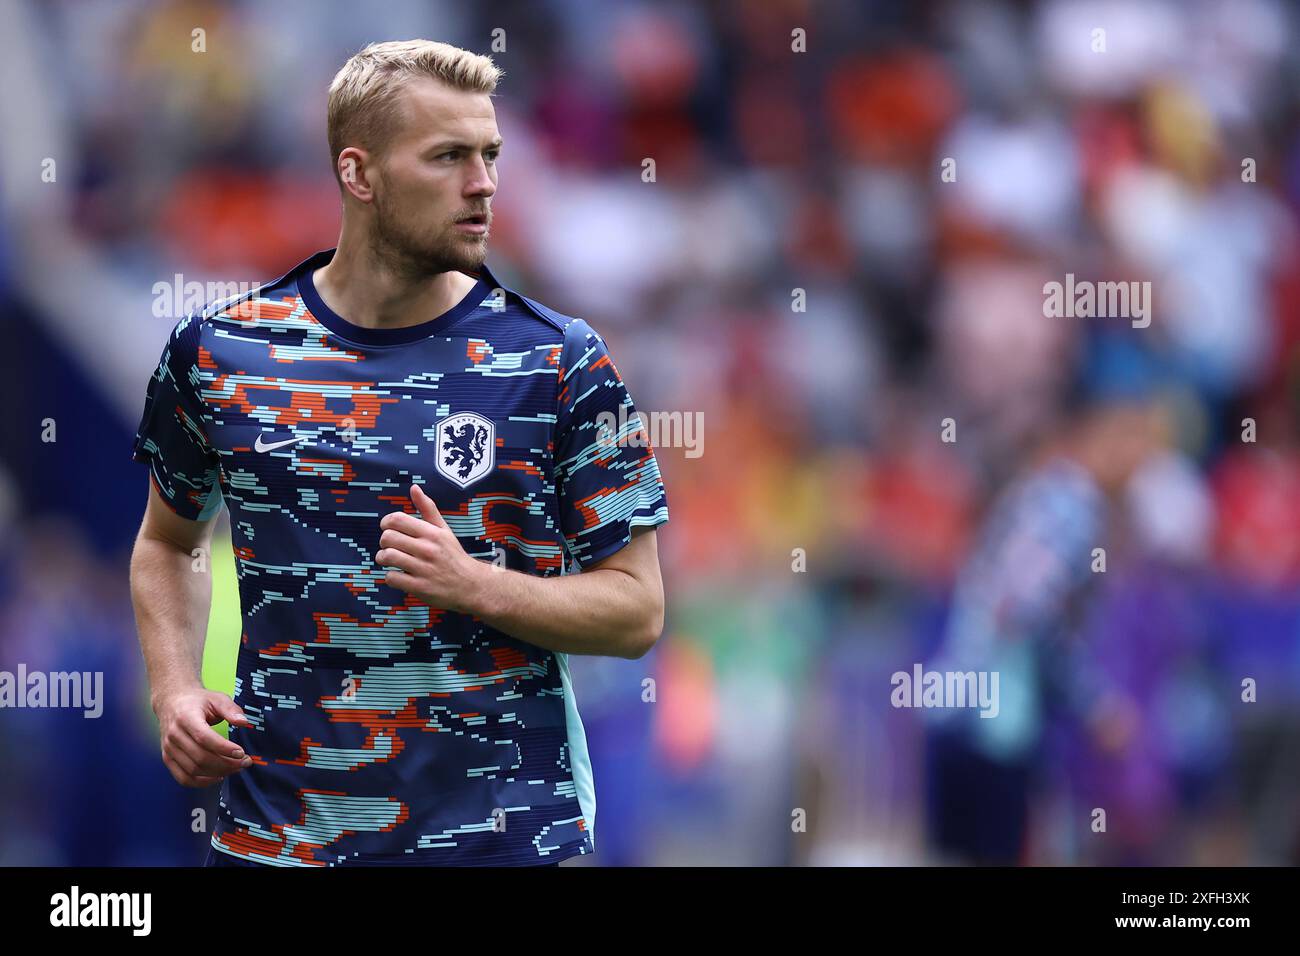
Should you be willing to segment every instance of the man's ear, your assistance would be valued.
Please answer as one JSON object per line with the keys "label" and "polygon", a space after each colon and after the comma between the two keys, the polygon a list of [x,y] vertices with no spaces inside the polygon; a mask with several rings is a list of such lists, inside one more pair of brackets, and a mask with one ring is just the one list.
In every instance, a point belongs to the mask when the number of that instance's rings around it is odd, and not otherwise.
{"label": "man's ear", "polygon": [[359,150],[351,149],[339,157],[338,174],[345,191],[363,203],[370,202],[373,197],[372,187],[367,174],[367,168],[362,165],[368,161],[368,156]]}

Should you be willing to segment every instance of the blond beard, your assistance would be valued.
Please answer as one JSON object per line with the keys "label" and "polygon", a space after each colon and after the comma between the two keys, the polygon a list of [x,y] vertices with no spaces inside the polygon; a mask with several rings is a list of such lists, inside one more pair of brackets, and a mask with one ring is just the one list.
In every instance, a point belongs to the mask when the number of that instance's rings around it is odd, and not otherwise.
{"label": "blond beard", "polygon": [[471,242],[462,240],[455,232],[455,223],[450,224],[434,243],[422,242],[402,227],[400,221],[381,197],[376,196],[376,219],[370,245],[376,256],[389,268],[398,274],[413,278],[421,278],[452,271],[475,272],[486,259],[488,234],[476,238]]}

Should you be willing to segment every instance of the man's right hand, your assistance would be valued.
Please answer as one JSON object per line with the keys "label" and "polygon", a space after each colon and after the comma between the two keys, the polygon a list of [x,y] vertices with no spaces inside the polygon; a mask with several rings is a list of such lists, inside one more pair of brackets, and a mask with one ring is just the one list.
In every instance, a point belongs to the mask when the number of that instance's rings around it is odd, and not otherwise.
{"label": "man's right hand", "polygon": [[186,787],[207,787],[252,765],[252,761],[241,748],[213,730],[211,726],[223,720],[246,727],[252,726],[239,707],[225,694],[200,687],[173,694],[159,702],[155,710],[159,719],[162,759],[176,781]]}

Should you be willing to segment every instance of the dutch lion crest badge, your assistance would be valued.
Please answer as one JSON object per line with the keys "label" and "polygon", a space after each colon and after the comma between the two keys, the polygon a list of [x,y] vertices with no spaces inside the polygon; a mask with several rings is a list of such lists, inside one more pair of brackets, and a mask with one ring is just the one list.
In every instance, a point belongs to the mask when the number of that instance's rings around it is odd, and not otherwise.
{"label": "dutch lion crest badge", "polygon": [[480,479],[492,470],[494,464],[495,428],[491,420],[475,412],[461,412],[442,419],[436,425],[437,449],[436,467],[439,474],[463,488]]}

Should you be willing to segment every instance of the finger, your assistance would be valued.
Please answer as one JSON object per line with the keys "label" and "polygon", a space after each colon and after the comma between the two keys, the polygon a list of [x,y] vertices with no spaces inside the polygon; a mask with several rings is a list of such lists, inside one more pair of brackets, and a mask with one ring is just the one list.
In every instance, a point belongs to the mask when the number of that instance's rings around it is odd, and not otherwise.
{"label": "finger", "polygon": [[181,773],[189,780],[183,784],[189,786],[206,786],[221,779],[228,774],[214,771],[203,766],[202,761],[196,759],[179,743],[164,743],[163,752],[164,762],[175,768],[173,774]]}
{"label": "finger", "polygon": [[410,553],[394,548],[385,548],[377,552],[375,558],[377,565],[386,568],[393,568],[414,574],[419,572],[423,560]]}
{"label": "finger", "polygon": [[412,537],[429,537],[433,532],[433,528],[429,522],[403,512],[392,512],[384,517],[380,523],[381,530],[394,530]]}
{"label": "finger", "polygon": [[210,716],[208,722],[213,725],[224,719],[229,723],[251,729],[252,724],[238,705],[229,697],[223,694],[216,694],[208,700],[215,715],[215,719]]}
{"label": "finger", "polygon": [[429,545],[426,539],[409,535],[394,529],[387,529],[380,535],[379,543],[382,549],[396,549],[412,555],[429,557]]}
{"label": "finger", "polygon": [[190,773],[184,770],[175,763],[164,761],[175,780],[183,786],[193,788],[201,788],[210,786],[221,782],[221,778],[217,778],[199,774]]}
{"label": "finger", "polygon": [[178,784],[187,787],[198,787],[206,785],[199,782],[195,777],[178,765],[178,763],[164,752],[163,759],[164,764]]}
{"label": "finger", "polygon": [[[241,748],[203,723],[183,718],[178,721],[178,730],[189,739],[193,746],[187,746],[187,750],[204,766],[214,770],[219,766],[223,768],[229,767],[232,772],[245,766],[247,758]],[[220,763],[212,764],[213,758]]]}
{"label": "finger", "polygon": [[197,766],[197,758],[186,751],[186,747],[177,736],[172,735],[163,741],[163,751],[165,758],[170,760],[184,773],[188,775],[193,773]]}
{"label": "finger", "polygon": [[418,586],[418,580],[411,575],[399,570],[388,571],[385,577],[385,583],[395,588],[411,594],[416,594]]}
{"label": "finger", "polygon": [[423,524],[414,514],[408,511],[393,511],[386,514],[381,518],[380,525],[380,529],[386,529],[398,526],[402,523],[400,519],[405,518]]}
{"label": "finger", "polygon": [[207,750],[200,749],[194,773],[218,777],[223,777],[240,771],[252,765],[253,761],[249,756],[245,755],[239,758],[232,758],[224,751],[215,753]]}
{"label": "finger", "polygon": [[438,510],[435,503],[419,485],[412,483],[411,488],[411,498],[424,519],[440,527],[449,528]]}
{"label": "finger", "polygon": [[176,761],[181,768],[188,773],[195,773],[205,756],[203,749],[193,741],[187,731],[181,725],[177,724],[171,727],[164,740],[164,748]]}
{"label": "finger", "polygon": [[240,759],[234,759],[222,754],[215,754],[205,750],[197,743],[191,739],[186,739],[183,733],[178,733],[171,741],[171,753],[181,767],[192,775],[210,776],[218,779],[251,766],[252,760],[246,756]]}

